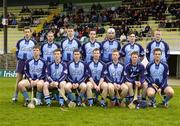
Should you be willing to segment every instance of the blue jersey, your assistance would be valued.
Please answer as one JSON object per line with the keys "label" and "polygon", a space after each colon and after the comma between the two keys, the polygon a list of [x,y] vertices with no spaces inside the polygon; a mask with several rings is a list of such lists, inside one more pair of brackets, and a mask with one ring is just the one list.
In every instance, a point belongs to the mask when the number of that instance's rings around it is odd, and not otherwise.
{"label": "blue jersey", "polygon": [[88,76],[91,77],[92,77],[92,78],[96,84],[99,84],[100,79],[105,77],[106,67],[105,63],[101,62],[103,61],[98,61],[96,64],[94,61],[91,61],[88,65]]}
{"label": "blue jersey", "polygon": [[53,81],[61,82],[65,80],[67,75],[67,69],[66,64],[62,63],[62,62],[58,64],[57,65],[54,61],[53,63],[49,64],[47,68],[47,73],[48,77],[49,77],[53,80],[48,80],[50,81],[54,80]]}
{"label": "blue jersey", "polygon": [[124,65],[120,63],[115,64],[112,62],[111,62],[107,64],[107,72],[106,76],[107,82],[113,83],[120,84],[124,83]]}
{"label": "blue jersey", "polygon": [[153,83],[157,84],[160,88],[165,88],[163,87],[167,86],[167,80],[169,72],[168,65],[166,63],[162,62],[161,62],[158,64],[154,63],[156,62],[152,62],[148,64],[146,68],[147,72],[147,81],[149,85],[152,85]]}
{"label": "blue jersey", "polygon": [[79,84],[86,80],[87,76],[87,72],[85,63],[81,61],[80,61],[77,63],[76,63],[73,61],[69,63],[67,68],[68,70],[68,76],[67,78],[69,82],[74,83],[79,83]]}
{"label": "blue jersey", "polygon": [[84,57],[84,61],[87,63],[90,63],[88,62],[92,61],[93,50],[96,48],[100,49],[101,48],[101,44],[100,43],[95,41],[94,43],[90,42],[84,43],[82,47],[82,53]]}
{"label": "blue jersey", "polygon": [[112,52],[116,49],[120,52],[121,47],[119,41],[115,40],[109,41],[111,40],[106,40],[102,42],[102,48],[101,46],[102,52],[102,61],[104,61],[106,63],[112,61]]}
{"label": "blue jersey", "polygon": [[144,53],[145,53],[143,48],[140,44],[136,43],[132,44],[130,42],[126,44],[122,47],[121,52],[121,56],[124,57],[125,57],[125,59],[124,64],[128,64],[131,60],[131,54],[133,51],[137,51],[138,52],[140,57],[144,57]]}
{"label": "blue jersey", "polygon": [[129,83],[134,83],[136,81],[140,81],[142,85],[143,82],[144,84],[145,78],[145,71],[146,73],[144,65],[140,63],[137,63],[137,65],[132,65],[134,64],[130,63],[126,65],[125,68],[125,75],[126,81],[131,82]]}
{"label": "blue jersey", "polygon": [[19,40],[16,45],[16,56],[18,60],[27,60],[33,58],[33,47],[35,46],[36,42],[35,41],[31,39],[27,40],[24,38],[20,40]]}
{"label": "blue jersey", "polygon": [[62,60],[66,62],[73,61],[73,52],[75,49],[79,49],[80,51],[81,45],[79,41],[80,40],[75,39],[69,40],[71,39],[67,38],[65,39],[61,42],[62,56]]}
{"label": "blue jersey", "polygon": [[169,47],[169,45],[165,42],[162,40],[159,42],[158,42],[154,40],[154,41],[151,42],[147,45],[146,50],[146,56],[149,62],[153,62],[154,60],[153,52],[155,48],[160,48],[162,51],[162,55],[161,59],[163,62],[167,62],[168,59],[170,55],[169,52],[170,52]]}
{"label": "blue jersey", "polygon": [[46,43],[42,45],[41,48],[41,56],[46,62],[50,63],[54,61],[54,56],[53,53],[54,55],[54,50],[60,47],[56,44],[54,43]]}
{"label": "blue jersey", "polygon": [[40,58],[37,60],[35,60],[34,58],[26,61],[25,70],[25,74],[27,78],[31,78],[32,80],[41,79],[45,79],[46,75],[46,64],[44,60]]}

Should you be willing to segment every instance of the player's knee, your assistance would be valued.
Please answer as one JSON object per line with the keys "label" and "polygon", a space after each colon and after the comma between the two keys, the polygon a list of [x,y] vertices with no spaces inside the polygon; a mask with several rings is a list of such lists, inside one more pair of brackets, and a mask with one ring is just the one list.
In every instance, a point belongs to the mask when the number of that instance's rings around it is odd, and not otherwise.
{"label": "player's knee", "polygon": [[128,89],[132,89],[132,83],[128,82],[124,83],[127,85]]}
{"label": "player's knee", "polygon": [[155,94],[156,93],[150,90],[147,91],[147,96],[149,97],[153,97]]}
{"label": "player's knee", "polygon": [[22,82],[20,82],[18,83],[18,87],[21,91],[24,86]]}
{"label": "player's knee", "polygon": [[71,87],[70,84],[67,84],[67,86],[66,84],[64,88],[66,92],[70,92],[71,91]]}
{"label": "player's knee", "polygon": [[92,89],[93,86],[92,85],[89,81],[87,84],[87,90],[90,89]]}
{"label": "player's knee", "polygon": [[112,92],[114,91],[114,87],[111,83],[108,87],[109,91]]}
{"label": "player's knee", "polygon": [[147,89],[148,88],[148,84],[149,83],[145,82],[143,84],[143,89]]}
{"label": "player's knee", "polygon": [[43,89],[44,83],[40,82],[38,82],[37,85],[37,89],[41,89],[39,90]]}
{"label": "player's knee", "polygon": [[66,82],[64,81],[62,81],[59,86],[61,87],[59,88],[64,88],[66,84]]}
{"label": "player's knee", "polygon": [[103,82],[101,88],[104,90],[108,90],[108,84],[105,82]]}
{"label": "player's knee", "polygon": [[86,90],[87,88],[87,87],[85,83],[81,83],[80,88],[82,90]]}
{"label": "player's knee", "polygon": [[45,82],[43,88],[44,89],[48,89],[49,83],[47,82]]}
{"label": "player's knee", "polygon": [[128,86],[127,85],[123,85],[122,90],[123,91],[124,91],[128,92]]}
{"label": "player's knee", "polygon": [[167,95],[170,97],[173,97],[174,95],[174,90],[171,88],[170,87],[167,91]]}

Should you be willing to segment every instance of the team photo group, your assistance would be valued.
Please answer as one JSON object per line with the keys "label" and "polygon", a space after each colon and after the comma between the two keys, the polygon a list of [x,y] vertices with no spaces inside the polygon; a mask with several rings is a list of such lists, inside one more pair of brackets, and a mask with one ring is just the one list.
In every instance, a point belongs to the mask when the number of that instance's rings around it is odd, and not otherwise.
{"label": "team photo group", "polygon": [[[47,37],[47,41],[40,45],[31,37],[32,33],[31,28],[27,27],[24,28],[24,38],[18,41],[16,47],[17,64],[16,71],[17,72],[15,93],[12,99],[13,103],[18,102],[18,94],[22,93],[24,100],[24,106],[33,107],[33,104],[43,106],[53,107],[52,102],[57,101],[60,107],[91,106],[97,105],[105,108],[117,106],[120,107],[129,107],[130,109],[151,107],[155,108],[159,106],[168,108],[169,104],[169,100],[173,97],[174,91],[172,87],[168,85],[168,81],[169,70],[167,62],[169,57],[169,47],[167,43],[163,41],[161,31],[159,30],[154,31],[154,39],[148,43],[145,50],[138,42],[137,44],[135,33],[129,33],[128,36],[127,42],[124,44],[115,39],[115,28],[108,28],[106,37],[103,42],[98,42],[96,38],[96,30],[92,28],[89,32],[89,41],[82,44],[78,39],[74,37],[74,28],[70,25],[67,29],[67,37],[60,42],[56,43],[54,41],[54,36],[53,32],[49,31],[46,36]],[[146,66],[141,63],[146,57],[149,63]],[[157,103],[156,95],[162,101]],[[31,96],[27,93],[31,91]]]}

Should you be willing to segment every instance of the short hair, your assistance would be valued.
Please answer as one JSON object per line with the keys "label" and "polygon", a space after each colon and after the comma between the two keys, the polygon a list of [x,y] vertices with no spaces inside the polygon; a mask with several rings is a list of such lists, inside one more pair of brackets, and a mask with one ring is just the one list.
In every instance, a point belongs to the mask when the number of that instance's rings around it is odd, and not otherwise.
{"label": "short hair", "polygon": [[162,55],[162,50],[160,48],[156,48],[153,50],[153,54],[155,54],[155,52],[160,51]]}
{"label": "short hair", "polygon": [[161,30],[159,29],[154,30],[157,31],[161,32]]}
{"label": "short hair", "polygon": [[26,30],[30,30],[32,33],[32,29],[28,26],[25,26],[23,30],[25,31]]}
{"label": "short hair", "polygon": [[115,33],[115,29],[113,28],[109,28],[107,31],[107,33]]}
{"label": "short hair", "polygon": [[53,51],[55,54],[55,52],[59,52],[62,53],[61,49],[58,48]]}
{"label": "short hair", "polygon": [[53,34],[54,36],[54,32],[50,31],[46,34],[48,35],[49,34]]}
{"label": "short hair", "polygon": [[79,52],[80,53],[79,49],[74,49],[73,54],[76,52]]}
{"label": "short hair", "polygon": [[128,33],[128,37],[129,36],[132,34],[136,35],[135,32],[131,31]]}
{"label": "short hair", "polygon": [[96,29],[94,28],[93,28],[89,30],[89,34],[91,31],[95,31],[96,33]]}
{"label": "short hair", "polygon": [[134,52],[131,52],[131,56],[134,55],[138,55],[140,54],[136,51],[132,51]]}
{"label": "short hair", "polygon": [[93,52],[98,51],[100,52],[100,49],[99,48],[95,48],[93,51]]}
{"label": "short hair", "polygon": [[118,53],[120,52],[116,49],[114,49],[112,53],[118,52]]}
{"label": "short hair", "polygon": [[69,29],[73,29],[74,31],[74,27],[71,25],[70,25],[66,28]]}
{"label": "short hair", "polygon": [[39,49],[40,51],[40,46],[38,44],[34,46],[33,49]]}

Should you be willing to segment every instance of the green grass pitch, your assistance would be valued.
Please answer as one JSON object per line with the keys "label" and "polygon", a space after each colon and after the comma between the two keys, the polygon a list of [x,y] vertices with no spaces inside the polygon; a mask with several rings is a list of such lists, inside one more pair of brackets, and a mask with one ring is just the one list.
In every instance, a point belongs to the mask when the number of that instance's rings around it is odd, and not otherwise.
{"label": "green grass pitch", "polygon": [[[174,87],[175,91],[175,97],[170,101],[170,105],[168,109],[162,108],[157,108],[155,109],[151,108],[136,110],[130,110],[127,108],[108,108],[106,109],[98,107],[87,107],[81,108],[67,109],[70,111],[65,112],[61,111],[57,104],[48,109],[46,106],[41,107],[37,107],[34,109],[30,109],[22,106],[23,102],[21,93],[19,94],[20,98],[17,104],[11,104],[11,98],[13,93],[15,80],[14,78],[0,78],[0,126],[22,126],[20,125],[27,126],[179,126],[180,124],[180,87]],[[158,98],[157,101],[161,101]]]}

